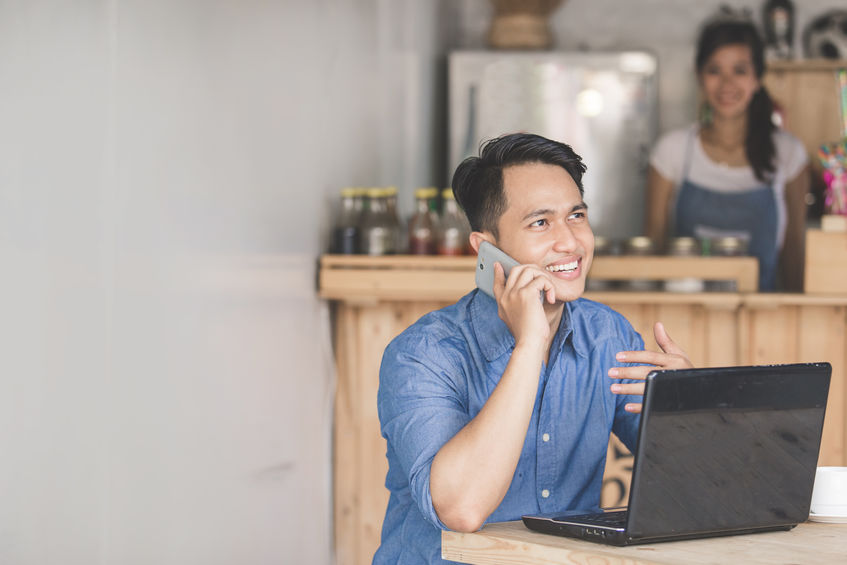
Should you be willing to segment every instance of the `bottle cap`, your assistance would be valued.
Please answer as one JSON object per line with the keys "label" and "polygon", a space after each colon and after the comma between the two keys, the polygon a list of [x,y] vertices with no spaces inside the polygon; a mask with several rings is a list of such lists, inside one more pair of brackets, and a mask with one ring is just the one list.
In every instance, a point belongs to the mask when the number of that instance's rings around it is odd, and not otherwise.
{"label": "bottle cap", "polygon": [[414,193],[415,197],[419,199],[424,198],[433,198],[437,196],[438,192],[437,188],[433,187],[422,187],[417,189],[416,189]]}

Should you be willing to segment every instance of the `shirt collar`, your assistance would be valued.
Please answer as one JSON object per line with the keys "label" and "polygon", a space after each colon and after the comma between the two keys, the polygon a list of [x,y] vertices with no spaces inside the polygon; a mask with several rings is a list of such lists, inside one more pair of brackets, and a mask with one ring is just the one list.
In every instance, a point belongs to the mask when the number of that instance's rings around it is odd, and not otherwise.
{"label": "shirt collar", "polygon": [[[495,300],[479,290],[475,290],[470,305],[471,326],[482,353],[485,357],[486,361],[491,362],[514,348],[515,340],[504,321],[499,317],[497,304]],[[573,315],[574,301],[565,304],[557,335],[553,342],[554,347],[561,348],[573,331]]]}

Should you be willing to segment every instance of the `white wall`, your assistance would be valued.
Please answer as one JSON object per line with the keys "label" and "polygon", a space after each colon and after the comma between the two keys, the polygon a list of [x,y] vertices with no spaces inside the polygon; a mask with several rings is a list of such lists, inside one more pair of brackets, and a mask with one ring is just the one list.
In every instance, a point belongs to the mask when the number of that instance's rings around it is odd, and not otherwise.
{"label": "white wall", "polygon": [[28,0],[0,2],[0,463],[0,562],[18,565],[331,563],[330,435],[333,382],[327,306],[315,296],[315,263],[325,244],[337,188],[350,184],[430,184],[441,150],[436,144],[436,51],[443,49],[444,2],[373,0]]}

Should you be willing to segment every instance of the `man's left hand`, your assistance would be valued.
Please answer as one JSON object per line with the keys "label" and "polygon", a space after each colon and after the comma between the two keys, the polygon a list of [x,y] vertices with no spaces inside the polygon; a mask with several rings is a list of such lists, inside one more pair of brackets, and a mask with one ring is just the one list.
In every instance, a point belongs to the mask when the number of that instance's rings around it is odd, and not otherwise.
{"label": "man's left hand", "polygon": [[[661,322],[657,322],[654,326],[654,337],[662,352],[645,351],[625,351],[616,353],[616,360],[629,363],[640,363],[644,365],[623,367],[615,367],[609,370],[608,375],[616,379],[635,379],[644,380],[651,371],[659,369],[680,369],[693,367],[691,361],[682,349],[672,340]],[[611,385],[611,391],[616,394],[631,395],[644,395],[644,382],[641,383],[616,383]],[[642,403],[629,403],[624,407],[628,412],[641,413]]]}

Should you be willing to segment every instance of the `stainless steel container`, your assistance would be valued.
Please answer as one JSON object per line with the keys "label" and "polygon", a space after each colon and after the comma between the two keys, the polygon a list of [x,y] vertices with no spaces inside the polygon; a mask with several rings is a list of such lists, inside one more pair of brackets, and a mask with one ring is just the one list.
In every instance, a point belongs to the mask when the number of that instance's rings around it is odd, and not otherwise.
{"label": "stainless steel container", "polygon": [[[683,257],[701,256],[701,247],[700,243],[696,238],[690,237],[678,237],[673,239],[669,242],[668,255]],[[664,282],[664,289],[669,292],[684,293],[695,293],[704,291],[706,285],[703,279],[695,277],[684,277],[677,279],[669,279]]]}
{"label": "stainless steel container", "polygon": [[[645,236],[638,236],[627,239],[624,246],[626,256],[651,256],[655,254],[655,244],[652,239]],[[623,282],[622,288],[631,291],[655,291],[660,289],[660,281],[645,279],[631,279]]]}
{"label": "stainless steel container", "polygon": [[[603,236],[599,236],[595,235],[594,250],[594,256],[608,256],[620,254],[620,247],[617,241],[608,238]],[[586,282],[586,291],[606,291],[615,290],[617,286],[617,282],[613,280],[599,279],[592,278],[589,272],[589,276]]]}
{"label": "stainless steel container", "polygon": [[[721,256],[726,257],[747,255],[748,243],[746,240],[737,237],[727,236],[713,238],[710,242],[712,256]],[[716,292],[737,292],[737,284],[735,280],[713,280],[708,282],[707,289]]]}

